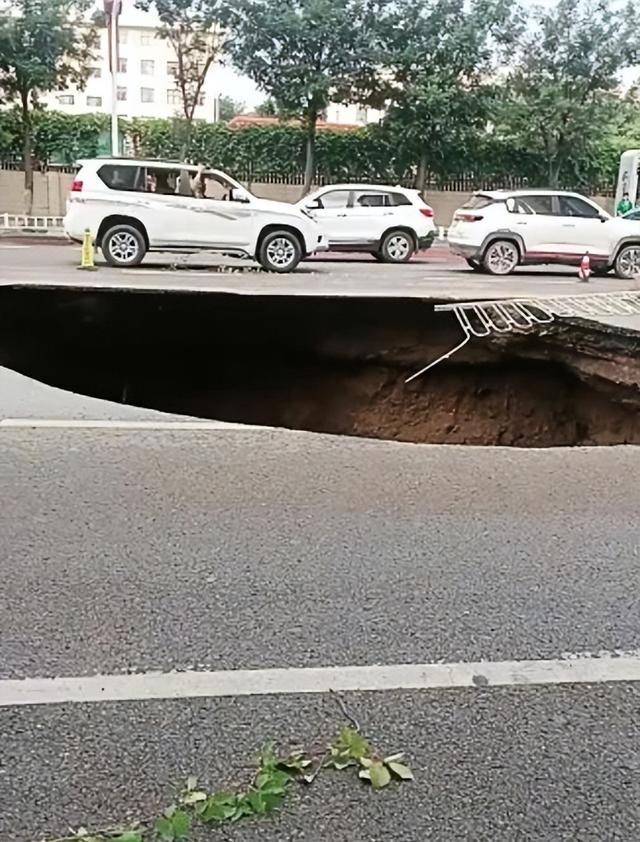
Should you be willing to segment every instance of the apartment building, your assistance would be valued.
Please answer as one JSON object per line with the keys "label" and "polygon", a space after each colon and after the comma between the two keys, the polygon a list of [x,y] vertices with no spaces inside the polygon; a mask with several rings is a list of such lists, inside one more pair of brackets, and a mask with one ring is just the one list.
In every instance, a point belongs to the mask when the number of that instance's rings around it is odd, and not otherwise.
{"label": "apartment building", "polygon": [[[133,0],[126,0],[119,22],[119,64],[117,77],[117,111],[121,117],[171,118],[181,113],[181,101],[173,73],[176,66],[176,55],[170,44],[157,37],[157,22],[153,15],[133,8]],[[102,29],[94,63],[84,91],[73,88],[57,91],[43,98],[49,108],[71,114],[78,114],[90,112],[111,113],[112,81],[109,66],[108,30]],[[245,103],[248,112],[265,98],[248,79],[239,76],[228,66],[214,64],[209,70],[195,114],[196,119],[215,121],[218,115],[218,104],[220,96],[228,96]],[[352,105],[331,104],[327,110],[327,121],[340,124],[363,125],[381,120],[381,112]]]}
{"label": "apartment building", "polygon": [[[170,118],[181,112],[181,100],[175,81],[176,56],[172,46],[158,36],[153,16],[125,7],[120,19],[119,42],[120,57],[117,78],[117,99],[118,115],[127,117]],[[108,32],[104,28],[100,33],[100,44],[84,91],[70,88],[49,94],[44,100],[49,108],[73,114],[92,112],[111,113],[112,81],[109,66]],[[213,121],[216,117],[217,100],[221,90],[214,83],[218,67],[212,67],[207,76],[195,115],[197,119]]]}

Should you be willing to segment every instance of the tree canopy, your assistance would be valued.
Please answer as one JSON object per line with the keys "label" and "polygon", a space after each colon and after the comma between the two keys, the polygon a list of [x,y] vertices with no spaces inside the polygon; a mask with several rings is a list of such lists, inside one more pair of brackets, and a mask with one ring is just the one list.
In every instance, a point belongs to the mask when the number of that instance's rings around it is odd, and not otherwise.
{"label": "tree canopy", "polygon": [[25,212],[31,213],[33,202],[33,178],[31,110],[41,106],[41,94],[73,85],[82,88],[90,71],[90,62],[96,42],[96,31],[85,23],[84,12],[89,8],[89,0],[3,0],[0,4],[0,91],[5,102],[18,105],[22,113],[23,151],[25,174]]}
{"label": "tree canopy", "polygon": [[383,44],[378,23],[384,4],[382,0],[237,0],[229,5],[228,25],[232,33],[227,42],[227,51],[238,70],[250,77],[264,93],[275,102],[280,112],[302,118],[307,131],[305,190],[310,188],[314,174],[314,158],[316,127],[318,119],[331,101],[371,104],[381,101],[382,90]]}

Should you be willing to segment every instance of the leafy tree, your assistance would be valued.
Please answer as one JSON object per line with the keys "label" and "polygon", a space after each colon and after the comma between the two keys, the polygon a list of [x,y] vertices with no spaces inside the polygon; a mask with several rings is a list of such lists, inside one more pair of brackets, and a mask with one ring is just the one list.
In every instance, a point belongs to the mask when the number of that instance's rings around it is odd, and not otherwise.
{"label": "leafy tree", "polygon": [[213,64],[220,58],[224,43],[223,29],[221,24],[224,7],[223,0],[137,0],[136,7],[144,11],[154,10],[161,21],[157,36],[170,44],[176,56],[175,78],[181,105],[181,116],[184,121],[183,151],[185,155],[189,144],[196,109],[200,101],[207,76]]}
{"label": "leafy tree", "polygon": [[557,187],[563,179],[576,186],[588,180],[600,154],[603,139],[612,134],[619,134],[627,112],[618,91],[621,71],[639,62],[640,7],[635,0],[622,8],[610,0],[559,0],[556,7],[534,12],[533,26],[524,32],[520,40],[513,69],[507,80],[505,100],[497,132],[513,148],[529,149],[537,156],[539,177],[551,187]]}
{"label": "leafy tree", "polygon": [[261,103],[257,105],[254,111],[257,116],[264,117],[278,117],[278,107],[275,101],[271,98],[268,98]]}
{"label": "leafy tree", "polygon": [[219,107],[218,114],[220,122],[228,122],[236,116],[244,113],[245,109],[245,103],[240,101],[235,100],[229,96],[224,96],[219,98]]}
{"label": "leafy tree", "polygon": [[0,87],[7,101],[18,105],[21,115],[23,165],[25,173],[25,213],[31,213],[33,208],[33,131],[32,112],[40,107],[40,96],[44,93],[73,85],[82,89],[88,76],[96,40],[95,29],[86,25],[83,15],[89,4],[87,0],[0,0]]}
{"label": "leafy tree", "polygon": [[229,15],[230,37],[226,48],[236,67],[251,78],[277,105],[285,114],[302,118],[306,132],[306,158],[304,192],[310,190],[315,170],[315,146],[317,121],[331,100],[375,105],[381,95],[380,64],[382,56],[377,21],[384,4],[383,0],[278,0],[235,0],[230,6]]}
{"label": "leafy tree", "polygon": [[502,46],[509,43],[517,30],[518,22],[513,4],[507,0],[408,0],[397,0],[389,9],[384,26],[387,30],[393,67],[389,75],[389,108],[385,126],[403,152],[406,162],[416,169],[416,186],[423,192],[428,170],[444,174],[462,168],[486,130],[497,87],[490,80]]}

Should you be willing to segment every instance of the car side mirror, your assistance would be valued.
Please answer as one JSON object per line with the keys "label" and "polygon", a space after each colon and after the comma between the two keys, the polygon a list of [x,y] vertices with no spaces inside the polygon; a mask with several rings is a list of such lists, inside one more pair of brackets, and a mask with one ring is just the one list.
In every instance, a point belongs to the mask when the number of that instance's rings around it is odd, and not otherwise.
{"label": "car side mirror", "polygon": [[231,191],[231,200],[242,203],[250,203],[251,199],[249,193],[242,188],[233,188]]}
{"label": "car side mirror", "polygon": [[599,214],[598,218],[599,218],[602,223],[604,223],[608,221],[609,219],[609,217],[604,214]]}
{"label": "car side mirror", "polygon": [[308,211],[316,210],[321,209],[322,205],[319,199],[315,199],[307,204],[305,206]]}

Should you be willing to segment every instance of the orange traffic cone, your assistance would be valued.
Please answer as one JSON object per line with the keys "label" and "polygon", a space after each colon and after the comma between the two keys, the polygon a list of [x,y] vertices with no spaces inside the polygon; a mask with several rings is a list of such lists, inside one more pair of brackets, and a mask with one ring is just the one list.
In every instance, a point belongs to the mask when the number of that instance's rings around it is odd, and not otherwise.
{"label": "orange traffic cone", "polygon": [[579,281],[585,283],[589,281],[591,274],[591,263],[588,251],[584,256],[581,261],[578,276],[579,274]]}

